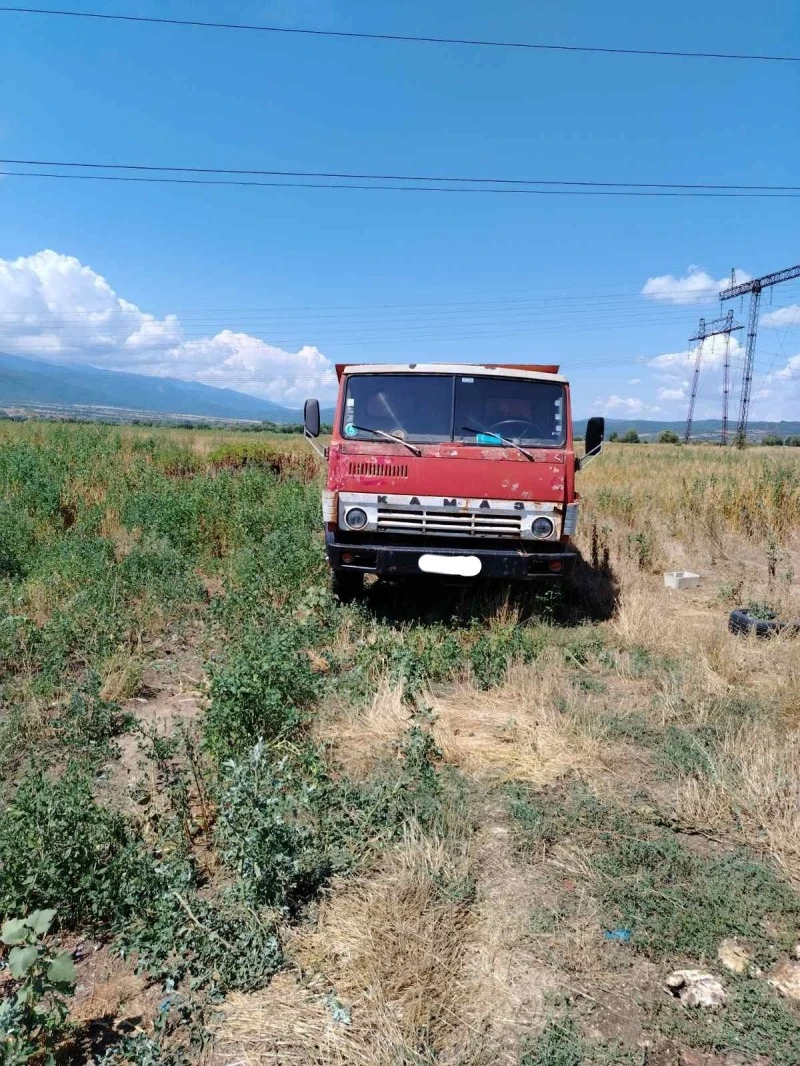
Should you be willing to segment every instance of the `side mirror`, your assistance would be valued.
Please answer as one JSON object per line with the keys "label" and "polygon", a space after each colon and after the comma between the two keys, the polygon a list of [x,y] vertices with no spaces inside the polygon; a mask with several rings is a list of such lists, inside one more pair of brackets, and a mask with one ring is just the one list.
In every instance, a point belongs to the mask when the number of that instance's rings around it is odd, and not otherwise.
{"label": "side mirror", "polygon": [[585,455],[588,456],[593,453],[600,447],[604,440],[605,422],[604,417],[593,417],[588,419],[585,436]]}
{"label": "side mirror", "polygon": [[304,428],[306,435],[315,438],[320,435],[320,408],[319,401],[315,399],[309,399],[305,401],[304,410]]}

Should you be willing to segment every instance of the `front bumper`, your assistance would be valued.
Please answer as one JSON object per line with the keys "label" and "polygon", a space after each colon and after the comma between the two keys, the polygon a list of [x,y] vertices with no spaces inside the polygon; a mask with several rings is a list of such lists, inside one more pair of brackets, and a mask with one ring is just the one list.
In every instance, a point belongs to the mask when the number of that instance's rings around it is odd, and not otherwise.
{"label": "front bumper", "polygon": [[[336,532],[326,531],[326,549],[329,562],[333,569],[377,574],[389,577],[398,576],[422,575],[419,565],[421,555],[469,556],[478,558],[481,563],[480,578],[503,578],[513,580],[561,579],[571,577],[575,565],[576,552],[569,550],[529,551],[510,548],[485,548],[471,542],[455,547],[438,543],[411,546],[368,542],[346,543],[336,539]],[[562,545],[552,547],[562,549]]]}

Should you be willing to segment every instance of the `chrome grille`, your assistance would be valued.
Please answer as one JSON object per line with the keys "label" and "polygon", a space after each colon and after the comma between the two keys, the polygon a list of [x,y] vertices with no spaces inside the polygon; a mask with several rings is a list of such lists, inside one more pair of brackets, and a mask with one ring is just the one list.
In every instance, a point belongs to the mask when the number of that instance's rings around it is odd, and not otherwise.
{"label": "chrome grille", "polygon": [[408,466],[404,464],[380,463],[371,461],[363,462],[350,462],[348,470],[349,475],[377,477],[408,478]]}
{"label": "chrome grille", "polygon": [[377,528],[392,532],[420,533],[448,535],[506,537],[521,538],[522,520],[521,515],[501,515],[484,510],[464,512],[454,512],[431,510],[421,508],[401,509],[377,507]]}

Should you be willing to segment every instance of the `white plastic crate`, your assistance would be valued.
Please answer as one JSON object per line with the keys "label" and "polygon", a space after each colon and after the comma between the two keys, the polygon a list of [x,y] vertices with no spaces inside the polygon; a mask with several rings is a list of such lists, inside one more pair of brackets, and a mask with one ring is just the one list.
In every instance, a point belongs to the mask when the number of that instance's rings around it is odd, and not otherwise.
{"label": "white plastic crate", "polygon": [[695,573],[687,571],[674,571],[664,573],[664,581],[665,587],[677,590],[696,587],[700,585],[700,576]]}

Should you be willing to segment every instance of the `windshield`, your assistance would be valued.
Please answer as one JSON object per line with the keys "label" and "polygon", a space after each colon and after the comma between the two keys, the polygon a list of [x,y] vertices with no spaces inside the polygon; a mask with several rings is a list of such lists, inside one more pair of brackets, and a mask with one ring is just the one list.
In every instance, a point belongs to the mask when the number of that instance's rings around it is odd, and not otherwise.
{"label": "windshield", "polygon": [[405,441],[421,443],[459,442],[501,446],[503,438],[528,447],[561,447],[565,442],[563,385],[545,381],[470,375],[370,374],[348,376],[341,433],[348,439],[373,440],[391,434]]}

